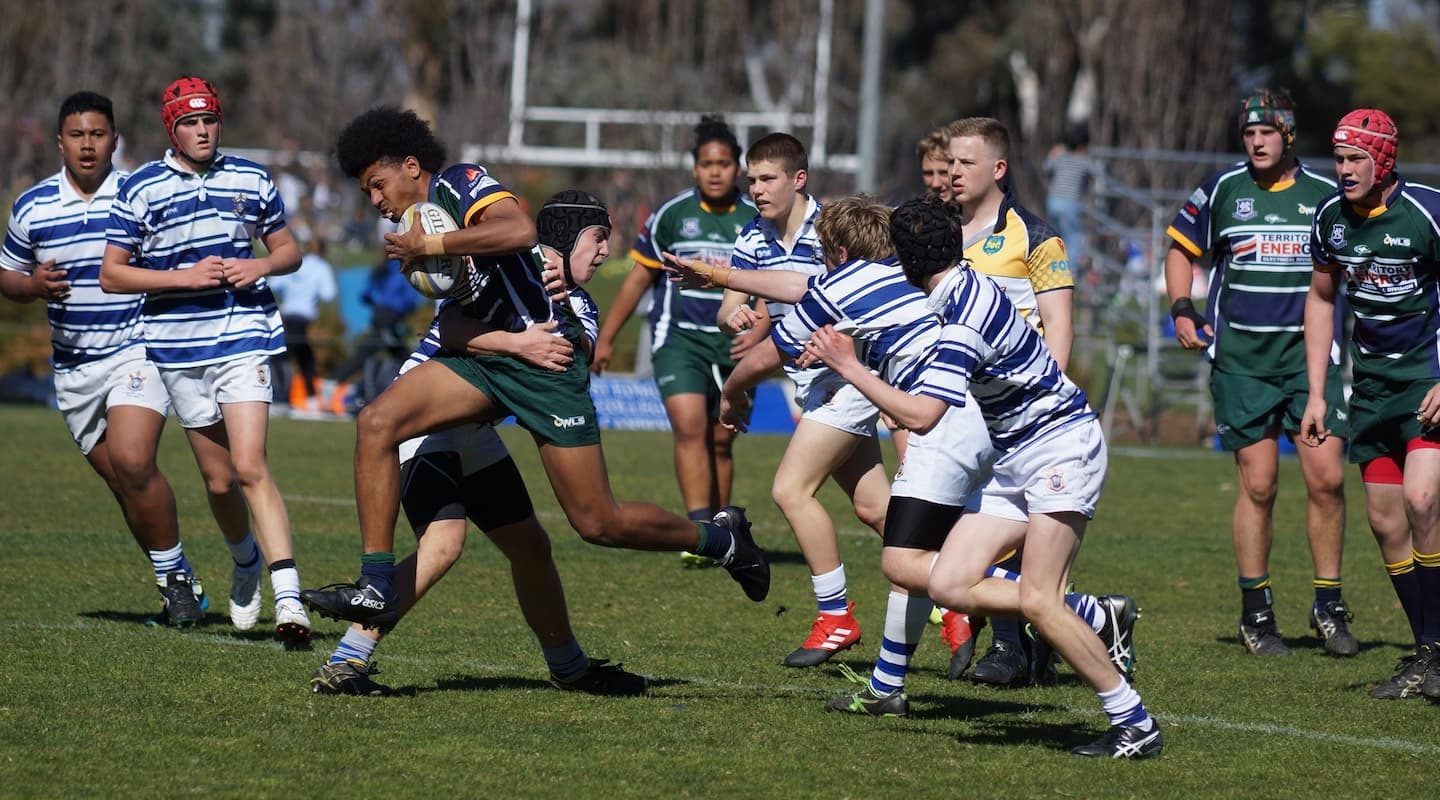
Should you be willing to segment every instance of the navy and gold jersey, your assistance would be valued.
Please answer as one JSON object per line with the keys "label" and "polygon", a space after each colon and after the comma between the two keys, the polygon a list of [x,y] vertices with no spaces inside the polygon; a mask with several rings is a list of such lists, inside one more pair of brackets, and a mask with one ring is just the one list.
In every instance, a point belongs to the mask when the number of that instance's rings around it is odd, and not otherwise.
{"label": "navy and gold jersey", "polygon": [[1019,204],[1012,195],[1007,194],[1002,201],[995,224],[991,230],[967,236],[964,255],[974,269],[991,277],[1004,291],[1006,297],[1027,322],[1043,333],[1043,320],[1039,317],[1037,295],[1050,291],[1073,289],[1074,282],[1064,244],[1057,231],[1045,221]]}

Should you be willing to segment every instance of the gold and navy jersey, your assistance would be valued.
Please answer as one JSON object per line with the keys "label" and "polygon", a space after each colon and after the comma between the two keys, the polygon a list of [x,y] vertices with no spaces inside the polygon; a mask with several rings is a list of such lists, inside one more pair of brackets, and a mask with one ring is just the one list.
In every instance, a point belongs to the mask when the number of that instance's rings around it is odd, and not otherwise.
{"label": "gold and navy jersey", "polygon": [[1020,205],[1010,193],[1002,201],[993,229],[967,236],[964,255],[974,269],[992,278],[1005,293],[1006,297],[1027,322],[1043,333],[1043,320],[1039,317],[1037,295],[1050,291],[1073,290],[1074,283],[1065,247],[1059,233],[1045,221]]}

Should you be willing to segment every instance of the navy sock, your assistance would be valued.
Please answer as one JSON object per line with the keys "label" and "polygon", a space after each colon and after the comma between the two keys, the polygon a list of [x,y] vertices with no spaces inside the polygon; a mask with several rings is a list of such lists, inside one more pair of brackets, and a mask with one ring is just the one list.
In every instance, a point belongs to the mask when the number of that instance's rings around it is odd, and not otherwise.
{"label": "navy sock", "polygon": [[708,521],[696,521],[699,534],[699,542],[693,553],[715,559],[724,559],[731,551],[733,547],[733,534],[727,529]]}
{"label": "navy sock", "polygon": [[1328,603],[1341,601],[1342,583],[1341,578],[1324,578],[1317,576],[1312,579],[1315,595],[1315,604],[1318,609]]}
{"label": "navy sock", "polygon": [[1406,616],[1417,647],[1422,643],[1423,623],[1423,613],[1419,583],[1415,571],[1413,558],[1408,558],[1403,561],[1385,564],[1392,586]]}
{"label": "navy sock", "polygon": [[1414,551],[1415,570],[1422,609],[1422,626],[1421,637],[1422,643],[1435,645],[1440,642],[1440,552],[1427,554]]}
{"label": "navy sock", "polygon": [[378,552],[362,554],[361,575],[367,578],[369,583],[388,598],[393,592],[393,585],[396,572],[395,559],[393,552]]}
{"label": "navy sock", "polygon": [[1270,577],[1267,573],[1258,577],[1250,578],[1240,577],[1238,582],[1242,592],[1242,611],[1247,614],[1270,609],[1273,604],[1273,597],[1270,587]]}

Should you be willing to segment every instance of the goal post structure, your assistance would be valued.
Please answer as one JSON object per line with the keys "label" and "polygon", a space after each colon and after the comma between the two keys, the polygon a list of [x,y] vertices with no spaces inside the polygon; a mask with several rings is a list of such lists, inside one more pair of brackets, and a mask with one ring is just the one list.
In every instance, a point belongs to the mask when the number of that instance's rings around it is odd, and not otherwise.
{"label": "goal post structure", "polygon": [[[513,163],[543,166],[588,167],[620,167],[640,169],[682,169],[689,166],[689,149],[681,144],[703,110],[637,110],[530,105],[527,91],[533,0],[517,0],[517,7],[507,135],[504,144],[467,143],[461,147],[461,160],[482,163]],[[809,132],[809,158],[812,168],[864,177],[861,154],[830,153],[826,144],[829,122],[829,82],[834,19],[834,0],[818,0],[818,27],[816,33],[812,112],[790,110],[722,112],[742,142],[751,141],[751,133],[777,130]],[[656,150],[629,149],[607,145],[602,131],[636,126],[660,129],[660,147]],[[527,123],[581,127],[583,135],[581,146],[557,146],[526,143]],[[884,0],[866,0],[881,6]]]}

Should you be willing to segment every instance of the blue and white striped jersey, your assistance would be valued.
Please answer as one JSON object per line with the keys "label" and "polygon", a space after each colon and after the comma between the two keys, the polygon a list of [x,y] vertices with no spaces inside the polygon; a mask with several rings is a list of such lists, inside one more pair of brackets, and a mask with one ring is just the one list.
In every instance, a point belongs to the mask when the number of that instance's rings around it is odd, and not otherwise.
{"label": "blue and white striped jersey", "polygon": [[[738,269],[790,270],[812,275],[822,275],[826,269],[823,250],[814,228],[814,222],[819,212],[820,204],[812,197],[807,197],[806,218],[791,247],[787,252],[778,230],[772,222],[758,215],[744,227],[736,241],[731,259],[731,266]],[[792,309],[792,304],[767,301],[767,309],[773,324],[777,325]],[[818,372],[798,370],[793,364],[785,364],[784,371],[794,381],[801,372],[812,376]],[[817,366],[811,370],[824,369]]]}
{"label": "blue and white striped jersey", "polygon": [[[107,234],[108,243],[136,254],[136,266],[157,270],[183,270],[209,256],[245,259],[254,258],[253,241],[285,228],[284,205],[265,168],[251,160],[219,154],[204,173],[188,172],[168,152],[163,159],[144,164],[127,179],[113,204]],[[171,291],[146,294],[142,308],[147,354],[159,367],[177,368],[212,364],[247,355],[277,355],[285,352],[281,319],[273,296],[264,278],[244,290],[226,286],[196,291]]]}
{"label": "blue and white striped jersey", "polygon": [[57,268],[66,270],[66,280],[71,283],[69,298],[49,302],[47,310],[53,351],[52,362],[55,372],[63,372],[132,347],[142,347],[141,295],[107,293],[100,288],[99,276],[111,206],[128,173],[113,169],[89,201],[78,194],[62,170],[21,194],[13,206],[0,257],[0,268],[31,274],[38,264],[54,260]]}
{"label": "blue and white striped jersey", "polygon": [[[821,207],[813,197],[807,199],[806,218],[791,247],[787,250],[775,225],[764,217],[755,216],[742,230],[735,243],[731,258],[731,266],[740,269],[779,269],[797,271],[811,275],[820,275],[826,270],[823,250],[813,225]],[[793,307],[789,304],[766,301],[773,322],[783,318]]]}
{"label": "blue and white striped jersey", "polygon": [[583,329],[585,341],[592,352],[598,336],[600,321],[600,309],[592,297],[582,288],[576,287],[569,290],[569,304],[577,317]]}
{"label": "blue and white striped jersey", "polygon": [[771,336],[781,354],[793,358],[798,357],[814,331],[828,324],[853,337],[863,362],[888,382],[893,382],[911,362],[929,352],[937,341],[941,327],[938,319],[926,304],[926,294],[906,282],[903,272],[893,259],[877,262],[855,259],[811,280],[809,288],[791,312],[772,329]]}
{"label": "blue and white striped jersey", "polygon": [[951,405],[962,406],[967,402],[967,390],[978,404],[997,450],[1008,452],[1034,441],[1055,429],[1094,416],[1084,392],[1061,372],[1038,332],[1025,322],[994,280],[965,266],[952,269],[930,294],[928,307],[939,316],[943,326],[933,354],[914,362],[898,382],[912,393],[938,398]]}

